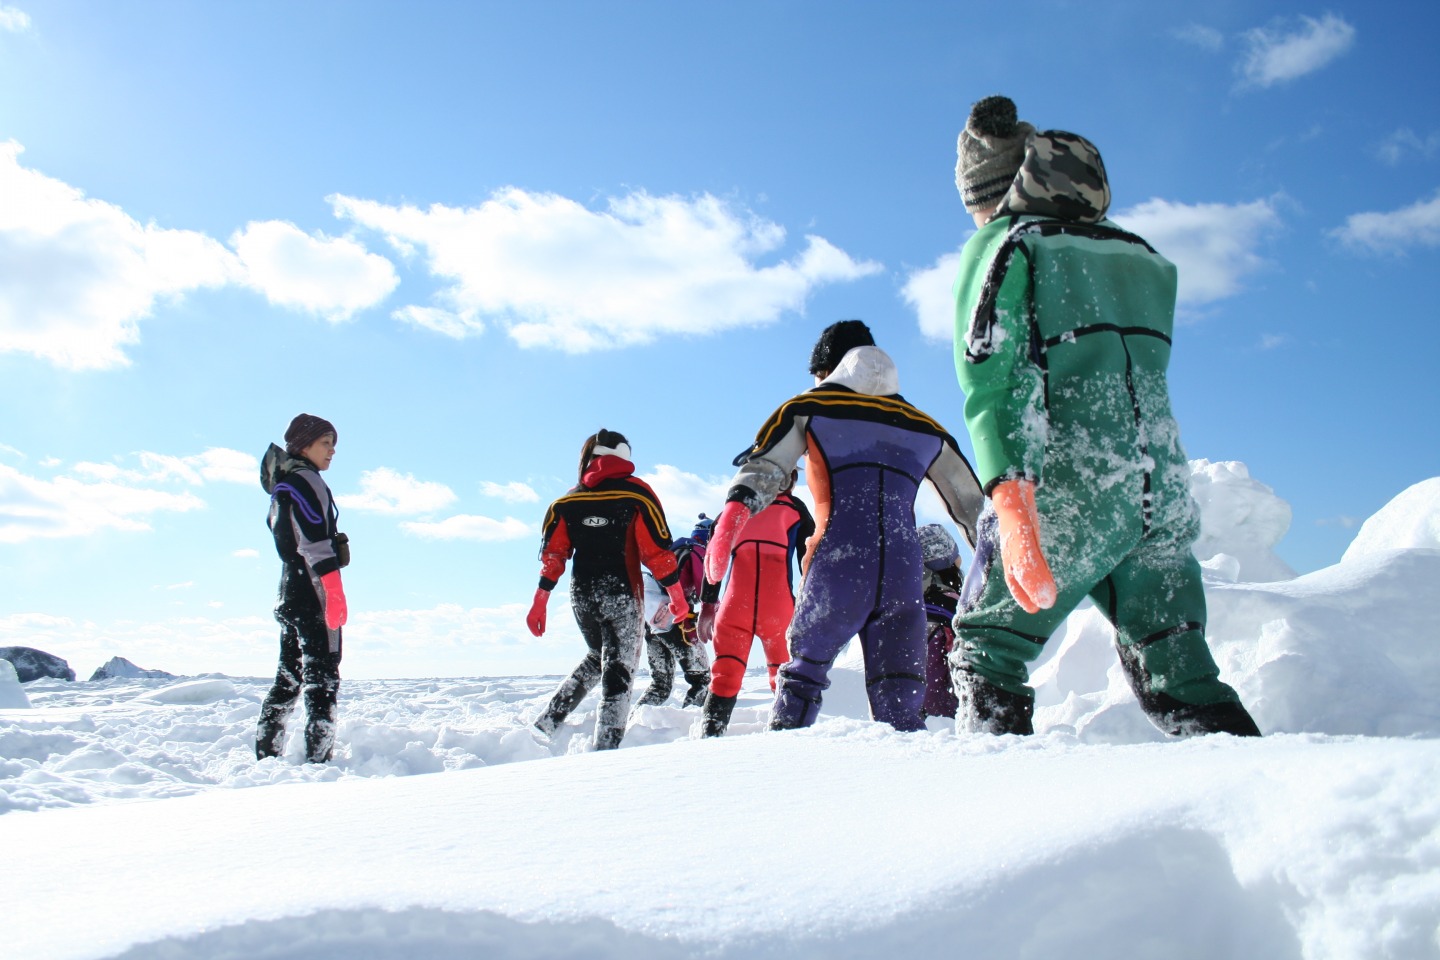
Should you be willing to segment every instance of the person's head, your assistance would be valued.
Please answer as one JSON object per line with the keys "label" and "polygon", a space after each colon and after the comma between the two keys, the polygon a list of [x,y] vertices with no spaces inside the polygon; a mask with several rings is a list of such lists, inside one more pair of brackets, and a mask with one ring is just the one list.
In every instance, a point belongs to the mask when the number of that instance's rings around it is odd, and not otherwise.
{"label": "person's head", "polygon": [[957,140],[956,184],[966,209],[974,218],[978,228],[990,219],[1010,188],[1023,162],[1027,141],[1036,129],[1027,122],[1019,120],[1014,102],[1005,96],[989,96],[975,103],[965,126]]}
{"label": "person's head", "polygon": [[605,455],[616,455],[627,461],[631,459],[631,452],[628,442],[624,436],[618,432],[602,428],[586,439],[582,447],[579,460],[578,477],[583,480],[586,469],[594,457]]}
{"label": "person's head", "polygon": [[847,352],[855,347],[876,345],[868,325],[857,319],[839,321],[825,328],[813,347],[808,370],[819,381],[829,376],[836,368]]}
{"label": "person's head", "polygon": [[332,423],[318,416],[301,413],[292,420],[284,435],[287,453],[305,458],[322,471],[328,469],[333,458],[338,437],[338,433]]}
{"label": "person's head", "polygon": [[691,533],[691,539],[703,544],[707,544],[711,533],[713,525],[713,520],[703,513],[700,513],[697,521]]}

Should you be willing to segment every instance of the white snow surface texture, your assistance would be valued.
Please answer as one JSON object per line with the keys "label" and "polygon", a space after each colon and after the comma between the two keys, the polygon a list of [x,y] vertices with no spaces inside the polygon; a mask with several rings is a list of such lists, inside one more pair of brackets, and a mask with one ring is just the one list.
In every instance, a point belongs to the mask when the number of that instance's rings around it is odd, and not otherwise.
{"label": "white snow surface texture", "polygon": [[695,709],[637,707],[620,751],[589,753],[595,696],[549,741],[530,728],[559,677],[342,682],[338,754],[329,765],[304,765],[297,721],[283,758],[255,762],[252,733],[267,679],[216,677],[20,683],[0,662],[0,841],[9,880],[0,958],[52,958],[722,958],[974,957],[979,958],[1440,958],[1440,519],[1440,477],[1409,488],[1366,523],[1340,564],[1296,579],[1270,551],[1289,525],[1289,507],[1238,463],[1194,463],[1194,482],[1203,512],[1211,649],[1267,736],[1168,741],[1144,720],[1117,667],[1109,628],[1092,608],[1073,613],[1036,670],[1036,737],[961,736],[934,718],[928,731],[904,735],[869,720],[855,645],[841,658],[818,725],[806,731],[764,733],[769,695],[758,657],[725,739],[694,740]]}

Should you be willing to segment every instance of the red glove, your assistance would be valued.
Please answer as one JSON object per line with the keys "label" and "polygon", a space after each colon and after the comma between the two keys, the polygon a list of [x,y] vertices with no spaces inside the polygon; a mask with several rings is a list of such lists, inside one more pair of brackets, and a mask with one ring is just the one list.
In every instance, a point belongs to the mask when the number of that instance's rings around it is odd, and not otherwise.
{"label": "red glove", "polygon": [[526,617],[526,624],[532,635],[539,637],[544,634],[546,626],[546,607],[550,592],[542,588],[537,588],[530,610]]}
{"label": "red glove", "polygon": [[1012,479],[997,485],[991,496],[999,523],[1001,555],[1006,581],[1015,599],[1025,611],[1032,614],[1053,606],[1057,596],[1057,587],[1040,545],[1040,527],[1034,496],[1034,482],[1022,479]]}
{"label": "red glove", "polygon": [[326,626],[331,630],[337,630],[348,621],[348,608],[339,569],[323,575],[320,579],[325,592],[324,611]]}
{"label": "red glove", "polygon": [[714,626],[716,614],[716,603],[701,603],[696,626],[698,638],[701,643],[711,643],[714,636]]}
{"label": "red glove", "polygon": [[675,622],[680,622],[691,616],[690,605],[679,582],[678,581],[665,589],[670,597],[669,610]]}
{"label": "red glove", "polygon": [[715,585],[721,583],[729,567],[732,548],[741,530],[750,517],[750,512],[743,504],[737,501],[727,502],[713,528],[706,550],[705,565],[705,579]]}

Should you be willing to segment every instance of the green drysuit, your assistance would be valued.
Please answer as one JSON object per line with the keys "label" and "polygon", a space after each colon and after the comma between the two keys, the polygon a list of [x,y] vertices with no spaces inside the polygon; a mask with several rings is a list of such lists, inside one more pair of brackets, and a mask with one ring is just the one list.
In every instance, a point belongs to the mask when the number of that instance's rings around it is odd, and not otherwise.
{"label": "green drysuit", "polygon": [[1001,571],[998,545],[977,552],[980,574],[955,622],[957,641],[951,662],[970,728],[1029,733],[1033,706],[1027,666],[1070,612],[1088,595],[1115,625],[1121,660],[1143,708],[1160,728],[1176,735],[1209,731],[1258,734],[1232,688],[1222,682],[1204,639],[1206,611],[1200,568],[1190,549],[1199,531],[1198,510],[1187,489],[1188,469],[1169,402],[1167,380],[1176,289],[1176,268],[1139,238],[1098,217],[1091,223],[1001,212],[966,243],[956,284],[956,363],[979,480],[988,493],[1000,481],[1020,476],[1035,481],[1042,548],[1057,583],[1058,599],[1052,608],[1029,615],[1014,601]]}

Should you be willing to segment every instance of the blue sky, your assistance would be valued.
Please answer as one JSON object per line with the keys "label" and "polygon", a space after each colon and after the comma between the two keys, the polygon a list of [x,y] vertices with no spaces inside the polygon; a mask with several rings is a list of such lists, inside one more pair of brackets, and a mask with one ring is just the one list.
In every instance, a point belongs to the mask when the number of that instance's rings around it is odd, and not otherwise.
{"label": "blue sky", "polygon": [[972,227],[953,186],[954,140],[974,99],[1002,91],[1038,126],[1076,130],[1098,143],[1112,178],[1113,214],[1181,266],[1181,318],[1172,367],[1173,398],[1191,457],[1242,461],[1294,508],[1292,528],[1277,551],[1301,573],[1335,563],[1361,521],[1410,484],[1440,473],[1435,424],[1440,254],[1440,61],[1433,55],[1438,13],[1423,6],[1036,2],[983,6],[931,3],[82,3],[0,0],[0,600],[0,642],[42,646],[86,673],[113,654],[174,672],[273,670],[275,562],[255,460],[302,409],[334,420],[341,434],[330,481],[353,543],[349,676],[468,675],[568,669],[579,645],[566,615],[538,642],[523,630],[544,506],[573,482],[578,444],[601,425],[625,432],[678,527],[719,506],[735,454],[778,402],[808,385],[807,352],[820,327],[842,317],[863,317],[899,365],[903,393],[964,437],[948,329],[950,261]]}

